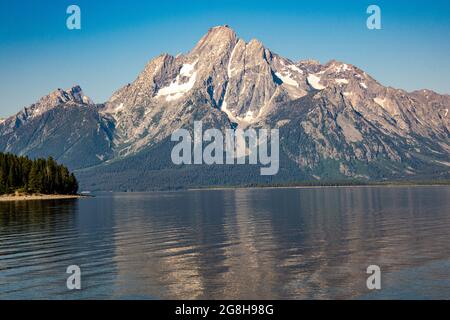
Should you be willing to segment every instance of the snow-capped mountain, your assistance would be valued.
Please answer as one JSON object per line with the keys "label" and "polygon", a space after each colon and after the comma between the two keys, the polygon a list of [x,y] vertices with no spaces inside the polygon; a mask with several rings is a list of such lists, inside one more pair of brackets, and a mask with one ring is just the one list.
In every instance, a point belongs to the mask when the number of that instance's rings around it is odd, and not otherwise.
{"label": "snow-capped mountain", "polygon": [[[295,62],[273,53],[256,39],[246,43],[228,26],[219,26],[210,29],[190,52],[176,56],[163,54],[150,61],[134,81],[115,92],[105,104],[95,105],[77,85],[68,91],[58,90],[16,115],[0,123],[0,151],[37,156],[51,155],[75,169],[84,169],[77,173],[87,187],[93,189],[147,189],[164,184],[171,187],[210,184],[269,182],[284,182],[294,180],[322,180],[352,178],[365,179],[448,178],[450,165],[449,118],[450,97],[425,90],[411,92],[385,87],[363,71],[350,64],[333,61],[323,64],[310,60]],[[269,181],[253,175],[253,169],[246,167],[211,167],[179,168],[170,163],[170,134],[180,127],[191,128],[194,120],[202,120],[207,126],[221,128],[239,127],[280,128],[281,172]],[[142,181],[155,181],[151,185]],[[183,182],[175,182],[180,176]],[[111,182],[113,176],[118,183]]]}
{"label": "snow-capped mountain", "polygon": [[[225,25],[211,29],[189,53],[175,57],[165,54],[158,57],[149,62],[143,71],[134,82],[117,91],[107,102],[102,114],[112,115],[117,124],[117,136],[120,142],[125,142],[130,152],[134,152],[154,141],[155,136],[165,136],[161,132],[173,131],[175,119],[191,105],[203,104],[223,112],[220,116],[244,126],[256,123],[262,119],[277,103],[289,101],[306,95],[311,89],[308,85],[303,71],[290,61],[272,53],[256,40],[246,43],[237,37],[234,31]],[[155,117],[162,119],[157,124],[151,125]]]}

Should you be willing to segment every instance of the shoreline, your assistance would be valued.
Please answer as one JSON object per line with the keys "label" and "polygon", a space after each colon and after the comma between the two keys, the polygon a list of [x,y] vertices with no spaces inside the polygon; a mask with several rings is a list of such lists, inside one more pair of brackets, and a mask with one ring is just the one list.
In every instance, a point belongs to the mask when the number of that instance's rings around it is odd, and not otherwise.
{"label": "shoreline", "polygon": [[322,185],[324,186],[317,185],[306,186],[297,185],[299,186],[292,185],[294,186],[237,186],[227,187],[193,188],[183,189],[187,191],[226,190],[249,189],[306,189],[329,188],[357,188],[380,187],[449,187],[449,184],[359,184],[361,185],[356,184],[354,185]]}
{"label": "shoreline", "polygon": [[2,195],[4,196],[0,196],[0,202],[24,201],[41,200],[56,200],[75,199],[84,198],[87,196],[81,195],[17,195],[19,196],[13,195]]}

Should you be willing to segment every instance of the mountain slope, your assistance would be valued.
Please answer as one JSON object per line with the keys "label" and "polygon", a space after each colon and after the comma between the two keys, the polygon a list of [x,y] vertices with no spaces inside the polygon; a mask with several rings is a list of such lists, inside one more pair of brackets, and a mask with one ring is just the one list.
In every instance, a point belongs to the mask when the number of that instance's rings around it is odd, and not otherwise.
{"label": "mountain slope", "polygon": [[[219,26],[210,29],[190,52],[175,57],[165,54],[152,59],[134,81],[115,92],[107,102],[101,105],[94,105],[77,86],[67,91],[58,90],[22,112],[0,123],[0,150],[34,156],[52,155],[58,160],[76,169],[82,185],[89,189],[135,190],[210,185],[289,182],[303,180],[319,181],[349,179],[375,180],[400,179],[449,178],[450,154],[449,134],[450,126],[448,113],[450,97],[427,90],[409,92],[383,86],[363,71],[349,64],[333,61],[323,64],[309,60],[295,63],[272,52],[256,39],[246,42],[238,37],[229,26]],[[202,120],[205,128],[280,128],[280,172],[274,177],[259,177],[257,166],[176,166],[171,163],[170,152],[173,145],[169,136],[178,128],[192,129],[194,121]]]}
{"label": "mountain slope", "polygon": [[36,103],[4,121],[0,126],[0,151],[29,156],[33,158],[53,156],[58,162],[64,163],[71,169],[77,169],[92,166],[103,162],[112,156],[112,135],[113,125],[99,115],[97,107],[83,93],[79,86],[75,86],[67,91],[59,89],[47,96],[42,98]]}

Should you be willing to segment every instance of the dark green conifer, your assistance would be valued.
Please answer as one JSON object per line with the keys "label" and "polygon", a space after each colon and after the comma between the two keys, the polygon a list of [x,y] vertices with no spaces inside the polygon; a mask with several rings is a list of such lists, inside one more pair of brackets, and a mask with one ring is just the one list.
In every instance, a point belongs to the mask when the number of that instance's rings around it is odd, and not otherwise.
{"label": "dark green conifer", "polygon": [[13,155],[0,153],[0,194],[8,194],[18,191],[30,193],[55,194],[76,194],[78,191],[78,183],[75,176],[64,166],[60,165],[52,158],[31,160],[26,157],[20,157]]}

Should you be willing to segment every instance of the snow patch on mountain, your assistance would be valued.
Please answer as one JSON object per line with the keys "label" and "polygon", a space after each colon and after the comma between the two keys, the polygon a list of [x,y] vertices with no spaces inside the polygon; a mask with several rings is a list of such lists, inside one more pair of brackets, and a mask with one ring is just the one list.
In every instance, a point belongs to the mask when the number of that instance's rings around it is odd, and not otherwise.
{"label": "snow patch on mountain", "polygon": [[121,104],[117,106],[114,111],[117,112],[121,111],[124,107],[124,104],[123,103],[119,103]]}
{"label": "snow patch on mountain", "polygon": [[387,99],[383,98],[383,99],[376,97],[378,98],[374,98],[374,102],[381,106],[382,108],[386,109],[386,105]]}
{"label": "snow patch on mountain", "polygon": [[297,81],[293,79],[291,74],[289,73],[288,73],[284,75],[278,72],[275,72],[276,76],[285,84],[298,87],[299,85]]}
{"label": "snow patch on mountain", "polygon": [[347,84],[349,83],[347,79],[335,79],[335,82],[339,84]]}
{"label": "snow patch on mountain", "polygon": [[303,70],[302,70],[296,66],[292,64],[287,66],[287,67],[293,71],[296,72],[297,72],[301,74],[303,74]]}
{"label": "snow patch on mountain", "polygon": [[221,110],[226,113],[230,121],[237,123],[240,121],[233,115],[232,111],[227,108],[227,102],[225,101],[222,103]]}
{"label": "snow patch on mountain", "polygon": [[312,74],[309,74],[307,78],[308,82],[314,89],[321,90],[325,89],[325,86],[324,86],[319,83],[321,79],[321,78],[316,75]]}
{"label": "snow patch on mountain", "polygon": [[350,69],[348,65],[346,64],[341,64],[337,66],[336,65],[334,71],[338,73],[340,72],[344,72]]}
{"label": "snow patch on mountain", "polygon": [[230,121],[236,123],[240,125],[247,125],[254,122],[258,117],[259,115],[255,116],[255,112],[250,110],[248,110],[244,116],[245,117],[236,116],[232,111],[227,108],[227,102],[224,101],[222,104],[221,109],[224,113],[225,112],[228,117]]}
{"label": "snow patch on mountain", "polygon": [[[188,63],[184,64],[180,70],[179,74],[170,84],[170,85],[160,89],[156,96],[157,98],[161,97],[165,97],[166,101],[171,101],[176,100],[182,97],[194,87],[196,80],[197,72],[193,70],[195,70],[195,65],[197,64],[198,60],[191,64]],[[182,82],[182,78],[188,78],[187,82]]]}
{"label": "snow patch on mountain", "polygon": [[234,67],[233,69],[231,65],[232,63],[233,57],[237,47],[239,46],[236,44],[233,49],[230,55],[230,57],[227,68],[227,72],[228,78],[231,78],[233,75]]}
{"label": "snow patch on mountain", "polygon": [[95,103],[87,96],[83,95],[82,100],[82,102],[85,104],[90,104],[88,105],[93,104]]}

